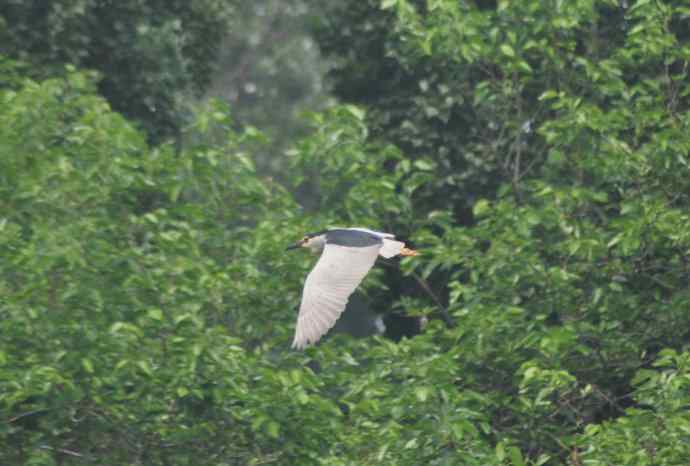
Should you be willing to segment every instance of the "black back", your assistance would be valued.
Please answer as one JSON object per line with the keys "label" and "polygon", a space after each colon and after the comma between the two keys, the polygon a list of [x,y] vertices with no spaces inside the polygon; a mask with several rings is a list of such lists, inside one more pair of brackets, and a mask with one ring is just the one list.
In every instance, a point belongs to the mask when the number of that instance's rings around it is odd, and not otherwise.
{"label": "black back", "polygon": [[319,236],[326,234],[329,230],[319,230],[319,231],[311,233],[306,233],[305,236],[309,238],[311,238]]}
{"label": "black back", "polygon": [[367,247],[382,243],[382,239],[371,233],[357,230],[335,229],[326,232],[326,243],[349,247]]}

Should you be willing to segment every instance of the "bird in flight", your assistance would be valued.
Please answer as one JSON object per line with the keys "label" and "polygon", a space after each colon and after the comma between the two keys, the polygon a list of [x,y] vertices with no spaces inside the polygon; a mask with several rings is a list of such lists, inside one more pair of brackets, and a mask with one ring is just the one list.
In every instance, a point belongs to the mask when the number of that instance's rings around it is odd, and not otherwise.
{"label": "bird in flight", "polygon": [[373,266],[378,256],[389,258],[399,255],[404,256],[416,256],[419,252],[407,248],[403,242],[396,240],[393,234],[379,232],[364,228],[337,228],[307,234],[299,241],[291,245],[287,249],[307,248],[316,253],[323,251],[318,261],[306,278],[292,348],[301,349],[317,341],[333,326],[344,310],[349,298]]}

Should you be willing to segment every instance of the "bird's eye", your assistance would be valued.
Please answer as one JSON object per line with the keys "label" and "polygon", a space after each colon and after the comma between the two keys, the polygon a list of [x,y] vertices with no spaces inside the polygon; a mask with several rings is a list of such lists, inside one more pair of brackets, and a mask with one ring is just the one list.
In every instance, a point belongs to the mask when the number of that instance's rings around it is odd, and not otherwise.
{"label": "bird's eye", "polygon": [[307,242],[309,241],[309,237],[308,236],[304,236],[302,240],[302,242]]}

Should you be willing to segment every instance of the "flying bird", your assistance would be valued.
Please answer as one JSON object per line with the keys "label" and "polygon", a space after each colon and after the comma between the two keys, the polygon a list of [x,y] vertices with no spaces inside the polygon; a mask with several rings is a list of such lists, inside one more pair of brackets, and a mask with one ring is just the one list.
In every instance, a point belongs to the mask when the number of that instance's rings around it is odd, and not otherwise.
{"label": "flying bird", "polygon": [[316,253],[321,252],[320,258],[306,278],[292,348],[301,349],[317,341],[333,326],[344,310],[349,298],[373,266],[378,256],[389,258],[399,255],[404,256],[416,256],[419,252],[407,248],[403,242],[396,240],[393,234],[379,232],[364,228],[337,228],[307,234],[299,241],[291,245],[287,249],[307,248]]}

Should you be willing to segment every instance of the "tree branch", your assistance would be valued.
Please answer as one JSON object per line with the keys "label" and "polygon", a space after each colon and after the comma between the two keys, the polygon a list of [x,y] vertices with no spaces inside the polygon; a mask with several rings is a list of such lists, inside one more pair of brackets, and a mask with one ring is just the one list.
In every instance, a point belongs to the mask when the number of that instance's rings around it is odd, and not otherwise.
{"label": "tree branch", "polygon": [[448,328],[456,327],[447,309],[425,280],[420,276],[414,272],[411,272],[411,276],[416,280],[419,285],[432,299],[435,303],[439,310],[439,314],[444,322]]}

